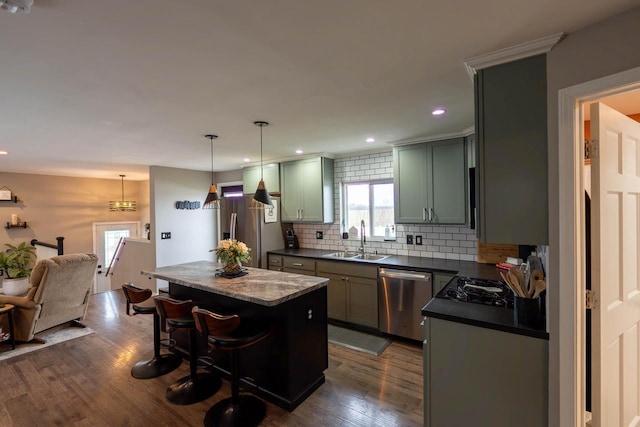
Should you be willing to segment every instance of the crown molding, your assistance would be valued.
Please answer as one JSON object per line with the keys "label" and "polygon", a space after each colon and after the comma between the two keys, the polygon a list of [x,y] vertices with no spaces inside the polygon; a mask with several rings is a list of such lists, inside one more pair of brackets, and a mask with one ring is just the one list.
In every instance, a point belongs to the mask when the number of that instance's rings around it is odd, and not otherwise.
{"label": "crown molding", "polygon": [[535,55],[548,52],[564,37],[564,33],[559,33],[541,38],[491,52],[466,59],[465,64],[467,71],[472,78],[476,74],[477,70],[500,64],[509,62]]}
{"label": "crown molding", "polygon": [[470,127],[466,128],[459,132],[456,132],[431,136],[426,136],[410,138],[400,140],[392,141],[388,141],[387,144],[394,146],[399,146],[420,143],[436,141],[440,141],[450,139],[462,137],[466,137],[474,133],[475,129],[473,125]]}

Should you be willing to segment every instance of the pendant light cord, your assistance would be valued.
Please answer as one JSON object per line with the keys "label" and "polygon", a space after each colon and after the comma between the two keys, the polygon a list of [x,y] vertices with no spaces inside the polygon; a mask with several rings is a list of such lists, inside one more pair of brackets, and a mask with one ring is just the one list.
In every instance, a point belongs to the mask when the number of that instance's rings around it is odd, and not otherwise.
{"label": "pendant light cord", "polygon": [[124,203],[124,179],[125,175],[120,175],[121,177],[121,187],[122,199],[121,199]]}
{"label": "pendant light cord", "polygon": [[263,131],[263,125],[261,125],[260,128],[260,153],[261,161],[260,165],[261,169],[261,180],[263,180]]}
{"label": "pendant light cord", "polygon": [[213,137],[210,138],[211,148],[211,182],[213,186],[214,178],[214,174],[213,169],[214,171],[213,160]]}

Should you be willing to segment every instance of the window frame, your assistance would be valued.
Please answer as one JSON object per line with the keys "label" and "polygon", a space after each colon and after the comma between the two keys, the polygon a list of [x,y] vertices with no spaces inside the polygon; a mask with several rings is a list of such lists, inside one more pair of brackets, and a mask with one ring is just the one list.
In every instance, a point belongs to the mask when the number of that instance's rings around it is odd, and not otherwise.
{"label": "window frame", "polygon": [[[347,187],[351,185],[360,185],[367,184],[369,187],[369,196],[368,200],[369,218],[368,224],[366,224],[367,238],[370,238],[375,241],[385,241],[385,235],[373,235],[374,228],[374,186],[379,185],[386,185],[394,183],[393,178],[383,178],[381,179],[376,179],[352,181],[347,182],[345,181],[341,182],[340,187],[341,196],[340,199],[340,208],[342,223],[344,230],[348,232],[349,225],[348,222],[348,214],[349,210],[348,205],[348,194]],[[394,187],[393,202],[394,219],[395,217],[395,189]]]}

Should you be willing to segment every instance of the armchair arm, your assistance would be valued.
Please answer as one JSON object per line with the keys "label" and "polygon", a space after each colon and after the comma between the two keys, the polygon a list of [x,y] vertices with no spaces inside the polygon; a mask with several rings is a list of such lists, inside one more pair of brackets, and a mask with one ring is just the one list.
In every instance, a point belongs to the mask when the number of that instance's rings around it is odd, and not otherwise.
{"label": "armchair arm", "polygon": [[6,303],[15,305],[17,307],[28,309],[33,309],[37,306],[33,299],[26,296],[14,296],[0,295],[0,303]]}

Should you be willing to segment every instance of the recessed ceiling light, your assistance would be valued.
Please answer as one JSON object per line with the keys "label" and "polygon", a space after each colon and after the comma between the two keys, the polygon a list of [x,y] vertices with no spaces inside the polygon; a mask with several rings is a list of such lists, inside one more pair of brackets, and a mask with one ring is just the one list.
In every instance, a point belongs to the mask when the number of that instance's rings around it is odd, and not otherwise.
{"label": "recessed ceiling light", "polygon": [[371,137],[367,138],[366,141],[367,143],[371,143],[375,142],[375,138]]}
{"label": "recessed ceiling light", "polygon": [[0,151],[0,155],[7,155],[8,153],[7,151],[1,150]]}
{"label": "recessed ceiling light", "polygon": [[303,154],[303,150],[299,149],[298,149],[294,152],[297,154]]}
{"label": "recessed ceiling light", "polygon": [[248,158],[244,158],[243,161],[246,162],[250,162],[250,159]]}
{"label": "recessed ceiling light", "polygon": [[446,109],[442,108],[438,107],[440,108],[437,108],[432,111],[432,115],[436,116],[440,116],[445,114],[446,113]]}

